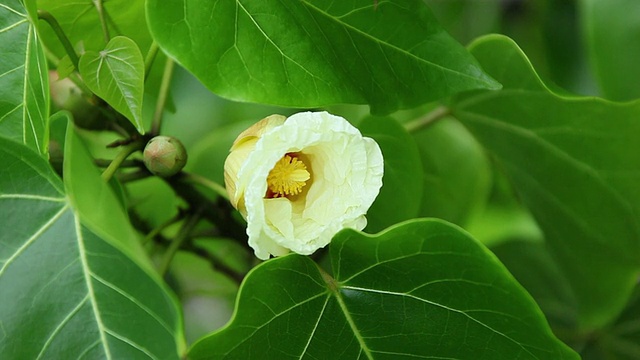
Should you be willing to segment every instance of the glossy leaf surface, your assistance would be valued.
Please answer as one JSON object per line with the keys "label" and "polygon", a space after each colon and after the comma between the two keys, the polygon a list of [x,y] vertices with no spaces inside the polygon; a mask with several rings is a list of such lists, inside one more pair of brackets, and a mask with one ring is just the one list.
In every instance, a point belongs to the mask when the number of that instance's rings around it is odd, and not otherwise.
{"label": "glossy leaf surface", "polygon": [[87,86],[97,95],[103,99],[111,106],[130,120],[140,133],[144,133],[142,121],[142,104],[144,89],[144,61],[137,44],[127,37],[114,37],[101,52],[88,51],[80,58],[79,67],[80,72]]}
{"label": "glossy leaf surface", "polygon": [[60,359],[83,358],[132,359],[179,359],[178,353],[184,347],[179,313],[172,299],[163,286],[122,252],[83,224],[75,209],[64,194],[63,185],[44,159],[22,145],[0,138],[0,166],[12,171],[12,177],[0,177],[0,263],[0,321],[2,328],[0,339],[0,354],[6,359]]}
{"label": "glossy leaf surface", "polygon": [[37,17],[35,13],[35,1],[26,0],[27,8],[21,0],[9,0],[0,3],[0,136],[20,142],[42,154],[46,154],[48,150],[47,120],[49,115],[49,92],[47,64],[36,27]]}
{"label": "glossy leaf surface", "polygon": [[307,257],[291,255],[268,261],[250,272],[241,288],[233,319],[227,327],[195,344],[189,354],[192,359],[222,358],[310,359],[381,359],[417,358],[493,359],[497,358],[530,359],[578,359],[576,355],[552,335],[541,312],[533,301],[489,251],[456,227],[437,220],[419,220],[401,224],[375,236],[369,236],[349,229],[337,234],[330,247],[333,278]]}
{"label": "glossy leaf surface", "polygon": [[213,92],[230,99],[297,107],[312,107],[338,103],[370,104],[373,113],[386,114],[398,109],[408,108],[464,90],[482,88],[496,88],[500,85],[484,74],[473,58],[439,26],[424,2],[418,0],[331,2],[317,0],[281,2],[184,0],[172,1],[151,0],[146,3],[151,34],[164,50],[200,79]]}
{"label": "glossy leaf surface", "polygon": [[509,38],[488,35],[471,45],[471,51],[491,74],[504,84],[503,91],[481,92],[459,98],[454,105],[454,113],[498,160],[524,203],[531,211],[544,233],[549,246],[577,299],[580,326],[584,329],[592,329],[612,320],[622,309],[637,279],[640,268],[640,193],[637,185],[640,181],[640,151],[629,151],[636,148],[640,137],[640,103],[615,104],[601,99],[574,97],[556,94],[541,81],[523,53]]}
{"label": "glossy leaf surface", "polygon": [[384,159],[384,168],[383,185],[377,198],[367,213],[367,232],[373,233],[400,222],[417,216],[420,207],[423,188],[421,178],[421,161],[416,143],[403,126],[390,117],[382,118],[368,117],[357,126],[364,135],[374,139],[381,148]]}

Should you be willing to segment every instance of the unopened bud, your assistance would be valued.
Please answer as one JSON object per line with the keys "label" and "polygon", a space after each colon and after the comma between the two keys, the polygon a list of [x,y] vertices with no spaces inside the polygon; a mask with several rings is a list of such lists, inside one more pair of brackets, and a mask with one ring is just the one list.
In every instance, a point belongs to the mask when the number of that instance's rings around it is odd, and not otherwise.
{"label": "unopened bud", "polygon": [[185,166],[187,159],[187,154],[185,149],[181,142],[175,138],[167,136],[156,136],[148,142],[144,150],[143,160],[145,165],[150,172],[161,177],[169,177],[176,174]]}

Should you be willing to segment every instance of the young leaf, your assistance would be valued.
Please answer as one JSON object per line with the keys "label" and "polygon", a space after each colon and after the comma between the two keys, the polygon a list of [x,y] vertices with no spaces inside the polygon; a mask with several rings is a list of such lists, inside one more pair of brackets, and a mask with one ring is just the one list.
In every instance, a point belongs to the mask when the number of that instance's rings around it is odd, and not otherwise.
{"label": "young leaf", "polygon": [[640,272],[640,194],[637,190],[640,182],[640,152],[631,150],[636,149],[640,135],[640,102],[618,104],[595,98],[570,97],[554,93],[542,82],[523,53],[511,39],[497,35],[480,38],[469,48],[486,70],[504,84],[504,90],[492,92],[479,92],[458,98],[454,104],[454,115],[464,123],[484,146],[497,158],[523,202],[531,211],[544,233],[547,243],[577,298],[580,328],[587,331],[601,326],[612,320],[623,308]]}
{"label": "young leaf", "polygon": [[302,359],[454,358],[459,359],[577,359],[578,355],[554,337],[537,305],[489,251],[457,228],[438,220],[419,220],[401,224],[372,237],[353,230],[346,230],[335,236],[330,248],[333,277],[323,271],[308,257],[290,255],[271,260],[254,269],[245,280],[239,294],[233,319],[225,328],[201,340],[192,347],[188,356],[193,359],[223,358]]}
{"label": "young leaf", "polygon": [[49,112],[49,92],[47,64],[36,27],[35,0],[27,0],[25,5],[21,0],[8,0],[0,3],[0,53],[3,57],[0,61],[0,137],[9,138],[27,145],[41,154],[47,154],[48,150],[47,146],[48,142],[47,123]]}
{"label": "young leaf", "polygon": [[0,338],[0,354],[7,359],[60,359],[83,358],[130,359],[139,358],[178,359],[184,345],[179,311],[165,287],[109,242],[83,224],[77,212],[64,193],[62,183],[43,158],[23,145],[0,138],[0,167],[10,169],[12,175],[0,177],[0,246],[0,322],[2,330]]}
{"label": "young leaf", "polygon": [[604,96],[613,100],[627,101],[640,97],[640,84],[636,81],[630,80],[640,78],[640,68],[637,60],[640,56],[640,29],[637,25],[637,20],[640,15],[640,2],[633,0],[582,0],[581,14],[584,32],[592,66]]}
{"label": "young leaf", "polygon": [[367,213],[367,232],[378,232],[389,226],[417,216],[420,206],[423,187],[421,165],[421,160],[415,142],[402,125],[392,118],[385,118],[367,117],[358,127],[364,135],[373,138],[381,148],[384,158],[384,170],[383,185],[377,198]]}
{"label": "young leaf", "polygon": [[217,94],[231,99],[297,107],[312,107],[338,103],[370,104],[373,113],[388,114],[398,109],[409,108],[465,90],[483,88],[495,89],[500,85],[485,74],[466,50],[441,28],[430,11],[422,1],[416,0],[330,2],[319,0],[285,2],[181,0],[172,2],[152,0],[147,2],[147,12],[151,33],[161,47]]}
{"label": "young leaf", "polygon": [[110,105],[130,120],[140,133],[144,133],[142,121],[142,102],[144,90],[144,61],[139,49],[134,41],[126,37],[119,36],[112,39],[101,52],[88,51],[80,58],[79,71],[89,89],[102,98]]}

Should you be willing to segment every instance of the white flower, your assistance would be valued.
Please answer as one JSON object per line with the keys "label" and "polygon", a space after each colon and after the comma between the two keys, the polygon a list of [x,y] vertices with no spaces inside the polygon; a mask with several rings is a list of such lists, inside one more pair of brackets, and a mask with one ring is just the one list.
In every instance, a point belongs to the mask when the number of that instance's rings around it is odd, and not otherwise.
{"label": "white flower", "polygon": [[374,140],[362,136],[360,132],[343,118],[324,112],[303,112],[287,118],[279,115],[273,115],[262,120],[240,134],[234,143],[225,164],[225,184],[232,203],[246,219],[249,244],[259,259],[268,259],[270,255],[279,256],[291,251],[307,255],[328,244],[337,232],[346,227],[361,230],[367,225],[365,214],[377,196],[382,185],[383,161],[381,150]]}

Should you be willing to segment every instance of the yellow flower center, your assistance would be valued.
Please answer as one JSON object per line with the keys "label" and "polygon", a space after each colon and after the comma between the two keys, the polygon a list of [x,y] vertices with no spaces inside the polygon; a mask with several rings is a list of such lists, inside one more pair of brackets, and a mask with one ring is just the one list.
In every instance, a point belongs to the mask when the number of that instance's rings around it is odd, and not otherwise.
{"label": "yellow flower center", "polygon": [[307,170],[305,163],[293,154],[287,154],[278,161],[270,172],[267,177],[267,184],[268,186],[267,197],[271,198],[276,197],[285,197],[291,195],[298,195],[306,184],[306,181],[310,179],[310,174]]}

